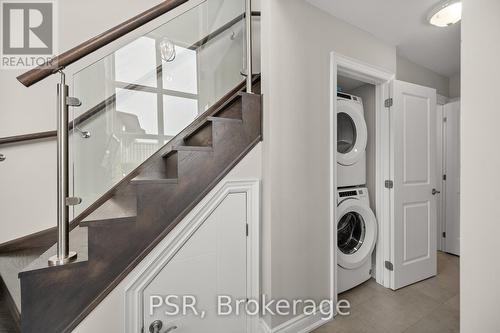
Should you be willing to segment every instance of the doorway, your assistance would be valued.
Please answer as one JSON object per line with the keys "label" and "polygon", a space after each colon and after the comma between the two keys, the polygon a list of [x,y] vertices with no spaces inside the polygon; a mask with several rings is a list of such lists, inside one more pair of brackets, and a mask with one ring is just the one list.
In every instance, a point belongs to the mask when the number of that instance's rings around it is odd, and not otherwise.
{"label": "doorway", "polygon": [[[337,300],[338,288],[337,256],[338,252],[337,242],[338,222],[341,217],[337,208],[337,194],[339,181],[338,177],[337,114],[337,90],[339,78],[344,86],[352,84],[349,88],[351,92],[360,93],[368,99],[371,108],[369,118],[371,129],[367,135],[367,162],[370,166],[371,173],[367,177],[365,186],[371,187],[369,195],[370,206],[375,213],[377,220],[386,221],[390,218],[389,194],[384,190],[384,179],[388,179],[390,172],[390,166],[388,161],[389,151],[389,117],[384,107],[385,100],[389,98],[390,83],[395,74],[334,52],[331,55],[331,85],[330,124],[330,169],[331,175],[330,192],[331,252],[331,288],[333,292],[333,299]],[[385,245],[390,234],[385,222],[382,226],[379,222],[375,251],[372,258],[371,275],[381,285],[388,287],[389,277],[384,269],[384,258],[388,257],[390,249]]]}
{"label": "doorway", "polygon": [[460,254],[460,100],[446,103],[446,101],[437,107],[437,121],[438,135],[437,139],[438,161],[438,180],[439,191],[441,192],[438,203],[438,250],[459,256]]}
{"label": "doorway", "polygon": [[368,125],[367,162],[367,178],[363,185],[358,185],[358,190],[369,190],[370,208],[375,212],[378,225],[377,243],[372,258],[373,265],[370,274],[382,286],[395,290],[437,275],[437,196],[439,192],[437,188],[436,128],[435,115],[437,95],[434,89],[405,82],[394,80],[394,75],[364,63],[332,52],[331,131],[331,213],[332,285],[335,297],[339,291],[345,290],[345,284],[339,289],[339,279],[346,275],[338,266],[338,242],[344,238],[338,238],[339,222],[344,221],[337,208],[341,201],[337,192],[339,183],[338,134],[344,135],[345,139],[340,148],[354,146],[353,136],[344,131],[337,133],[337,127],[340,123],[338,116],[338,93],[337,89],[339,85],[362,84],[357,87],[350,87],[346,93],[354,93],[367,102],[367,109],[372,109],[365,116]]}

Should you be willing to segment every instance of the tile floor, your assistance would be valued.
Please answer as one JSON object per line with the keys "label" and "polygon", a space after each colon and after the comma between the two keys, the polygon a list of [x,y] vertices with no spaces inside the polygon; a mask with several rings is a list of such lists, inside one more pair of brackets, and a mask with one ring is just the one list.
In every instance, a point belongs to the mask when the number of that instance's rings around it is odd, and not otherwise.
{"label": "tile floor", "polygon": [[339,295],[339,299],[348,299],[351,304],[351,316],[339,316],[333,321],[317,329],[312,333],[432,333],[446,333],[459,332],[459,258],[455,256],[438,252],[438,275],[434,277],[396,291],[389,290],[377,284],[374,280],[370,280],[358,287]]}

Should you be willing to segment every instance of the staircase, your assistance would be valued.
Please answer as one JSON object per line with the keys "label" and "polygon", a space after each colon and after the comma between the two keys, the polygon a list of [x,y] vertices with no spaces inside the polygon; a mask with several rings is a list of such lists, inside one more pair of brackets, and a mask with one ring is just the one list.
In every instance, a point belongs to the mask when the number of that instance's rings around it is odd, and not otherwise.
{"label": "staircase", "polygon": [[48,267],[47,260],[57,252],[55,245],[51,246],[54,235],[34,235],[29,241],[0,252],[0,274],[3,285],[0,296],[12,314],[11,321],[24,332],[71,332],[186,215],[262,138],[262,109],[259,77],[255,77],[253,84],[254,94],[243,92],[243,84],[236,87],[129,175],[80,215],[70,234],[71,249],[78,251],[78,260],[65,266]]}

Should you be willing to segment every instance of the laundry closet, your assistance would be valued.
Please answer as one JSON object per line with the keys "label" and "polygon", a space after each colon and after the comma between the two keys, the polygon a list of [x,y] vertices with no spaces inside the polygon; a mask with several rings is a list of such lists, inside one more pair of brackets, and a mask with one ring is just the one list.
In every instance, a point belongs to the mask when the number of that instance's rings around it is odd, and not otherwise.
{"label": "laundry closet", "polygon": [[[438,112],[438,96],[435,89],[394,79],[394,75],[333,53],[332,88],[332,158],[332,176],[335,180],[332,190],[335,209],[332,226],[334,232],[336,278],[336,294],[355,288],[372,278],[380,285],[395,290],[437,275],[437,251],[445,248],[439,245],[446,224],[440,222],[444,189],[458,183],[457,179],[450,180],[448,184],[441,183],[445,171],[452,172],[439,166],[443,152],[440,150],[443,133],[439,131],[442,116]],[[450,233],[458,234],[457,229],[447,227]],[[458,128],[458,120],[453,126]],[[448,133],[454,134],[449,127]],[[451,126],[451,117],[447,124]],[[455,160],[449,163],[456,164]]]}
{"label": "laundry closet", "polygon": [[378,236],[378,224],[375,212],[375,198],[376,194],[375,183],[375,114],[376,110],[375,97],[375,86],[364,82],[343,76],[338,76],[337,81],[337,202],[338,211],[337,235],[338,255],[337,281],[338,293],[351,289],[375,276],[375,256],[374,251]]}

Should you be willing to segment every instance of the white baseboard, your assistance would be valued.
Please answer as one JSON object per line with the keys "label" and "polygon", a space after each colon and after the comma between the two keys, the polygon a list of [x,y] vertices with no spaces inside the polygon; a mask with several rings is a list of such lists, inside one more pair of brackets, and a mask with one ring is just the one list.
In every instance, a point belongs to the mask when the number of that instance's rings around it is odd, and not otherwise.
{"label": "white baseboard", "polygon": [[308,333],[329,322],[329,320],[325,320],[322,318],[322,314],[318,312],[317,314],[313,315],[307,315],[303,314],[295,317],[271,329],[263,319],[260,320],[261,333]]}

